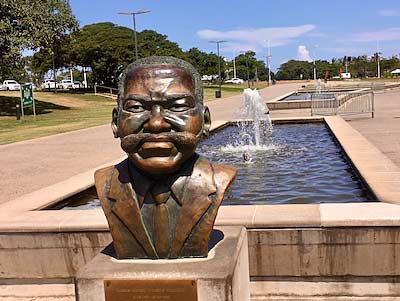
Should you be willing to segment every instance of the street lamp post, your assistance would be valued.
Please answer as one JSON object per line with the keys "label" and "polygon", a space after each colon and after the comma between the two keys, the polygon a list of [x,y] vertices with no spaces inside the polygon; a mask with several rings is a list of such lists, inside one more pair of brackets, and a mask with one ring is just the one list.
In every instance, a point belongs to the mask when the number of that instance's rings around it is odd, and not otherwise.
{"label": "street lamp post", "polygon": [[380,61],[379,43],[379,40],[377,40],[377,75],[378,79],[381,78],[381,74]]}
{"label": "street lamp post", "polygon": [[313,73],[314,81],[318,80],[317,79],[317,75],[316,62],[316,48],[319,46],[315,45],[314,46],[314,51],[313,66]]}
{"label": "street lamp post", "polygon": [[268,40],[267,44],[268,49],[267,60],[268,76],[268,86],[270,86],[272,82],[271,79],[271,59],[272,57],[270,49],[270,41]]}
{"label": "street lamp post", "polygon": [[136,15],[141,14],[149,13],[151,11],[149,10],[138,10],[140,11],[132,12],[125,12],[127,11],[122,12],[118,12],[118,14],[125,15],[132,15],[133,19],[134,38],[135,54],[136,61],[138,58],[138,52],[137,39],[136,22]]}
{"label": "street lamp post", "polygon": [[240,53],[244,54],[245,58],[247,73],[247,78],[248,88],[250,88],[250,80],[249,67],[247,53],[244,51],[240,51]]}
{"label": "street lamp post", "polygon": [[223,40],[218,40],[216,41],[208,41],[211,43],[215,43],[217,46],[218,65],[218,78],[219,86],[218,95],[216,92],[216,97],[219,98],[221,97],[221,81],[222,83],[221,76],[221,72],[220,59],[219,48],[219,44],[222,43],[227,42]]}
{"label": "street lamp post", "polygon": [[235,52],[234,50],[233,52],[233,61],[234,75],[233,77],[235,78],[237,77],[236,68],[236,60],[235,55],[236,57]]}

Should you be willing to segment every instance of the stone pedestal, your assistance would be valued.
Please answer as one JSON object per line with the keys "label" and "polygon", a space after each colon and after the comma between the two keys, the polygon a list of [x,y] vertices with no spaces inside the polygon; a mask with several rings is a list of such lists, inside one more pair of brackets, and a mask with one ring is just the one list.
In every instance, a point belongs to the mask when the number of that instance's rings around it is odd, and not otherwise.
{"label": "stone pedestal", "polygon": [[[125,281],[125,288],[120,290],[125,294],[126,300],[139,300],[137,294],[145,294],[149,300],[173,300],[172,296],[165,287],[165,283],[173,282],[175,290],[181,283],[183,288],[191,281],[197,288],[197,301],[216,300],[243,301],[250,300],[250,289],[247,233],[244,227],[237,226],[217,227],[212,234],[214,242],[218,241],[211,249],[207,258],[196,258],[165,260],[118,260],[104,252],[98,255],[78,272],[75,280],[77,300],[82,301],[106,301],[104,282],[118,284],[118,280]],[[157,284],[159,280],[158,290],[154,290]],[[108,297],[107,301],[117,300]],[[139,288],[135,284],[140,284]]]}

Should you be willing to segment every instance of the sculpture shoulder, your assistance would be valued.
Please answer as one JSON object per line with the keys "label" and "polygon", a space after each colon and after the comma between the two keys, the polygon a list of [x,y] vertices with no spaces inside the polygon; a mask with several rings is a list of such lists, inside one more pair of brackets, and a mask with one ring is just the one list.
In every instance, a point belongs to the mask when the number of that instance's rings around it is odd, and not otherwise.
{"label": "sculpture shoulder", "polygon": [[115,166],[110,166],[96,170],[94,175],[95,181],[95,185],[100,184],[104,182],[111,177],[115,169]]}
{"label": "sculpture shoulder", "polygon": [[236,168],[232,166],[227,165],[215,164],[211,164],[214,171],[214,180],[217,186],[223,189],[226,189],[232,183],[236,176],[237,172]]}
{"label": "sculpture shoulder", "polygon": [[232,183],[237,173],[235,168],[233,166],[225,165],[218,164],[209,162],[205,157],[199,156],[196,162],[195,166],[197,170],[201,170],[201,173],[212,176],[209,178],[217,188],[222,191],[226,190],[228,186]]}
{"label": "sculpture shoulder", "polygon": [[108,189],[112,176],[116,169],[115,166],[107,166],[109,167],[102,168],[96,171],[94,175],[95,182],[95,186],[99,197],[101,198],[105,194],[107,189]]}

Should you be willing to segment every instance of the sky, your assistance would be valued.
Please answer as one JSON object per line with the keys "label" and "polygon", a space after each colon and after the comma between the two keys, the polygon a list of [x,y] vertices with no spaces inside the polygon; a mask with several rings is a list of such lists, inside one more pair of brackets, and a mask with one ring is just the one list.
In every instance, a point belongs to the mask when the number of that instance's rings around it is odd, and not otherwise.
{"label": "sky", "polygon": [[230,60],[241,51],[254,50],[259,59],[266,60],[268,45],[270,45],[272,70],[276,70],[280,64],[291,59],[306,60],[339,58],[345,56],[371,55],[379,50],[384,57],[396,56],[400,55],[400,0],[337,0],[333,1],[309,0],[280,0],[276,1],[266,0],[231,0],[227,1],[217,0],[185,1],[163,0],[70,0],[73,13],[79,21],[81,26],[101,22],[110,22],[132,28],[133,22],[131,16],[119,15],[118,12],[127,11],[150,10],[150,13],[136,16],[138,30],[151,29],[168,36],[169,40],[177,42],[184,51],[196,46],[203,51],[216,53],[216,45],[209,40],[226,40],[220,44],[220,55]]}

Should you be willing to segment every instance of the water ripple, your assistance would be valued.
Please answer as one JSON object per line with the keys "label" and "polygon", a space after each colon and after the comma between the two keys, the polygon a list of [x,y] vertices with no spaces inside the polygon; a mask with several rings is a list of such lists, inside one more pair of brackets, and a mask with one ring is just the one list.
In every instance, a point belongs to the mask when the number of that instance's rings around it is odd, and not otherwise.
{"label": "water ripple", "polygon": [[[238,138],[241,134],[240,128],[234,126],[223,129],[200,144],[198,152],[208,158],[213,162],[232,165],[238,169],[238,175],[232,186],[231,195],[224,203],[225,205],[236,204],[267,204],[343,202],[361,202],[370,200],[366,191],[361,182],[348,163],[340,148],[326,128],[324,124],[288,124],[274,126],[273,131],[264,132],[267,136],[267,143],[257,146],[250,143],[250,146],[239,142]],[[243,156],[244,151],[248,156],[250,161],[244,161]]]}

